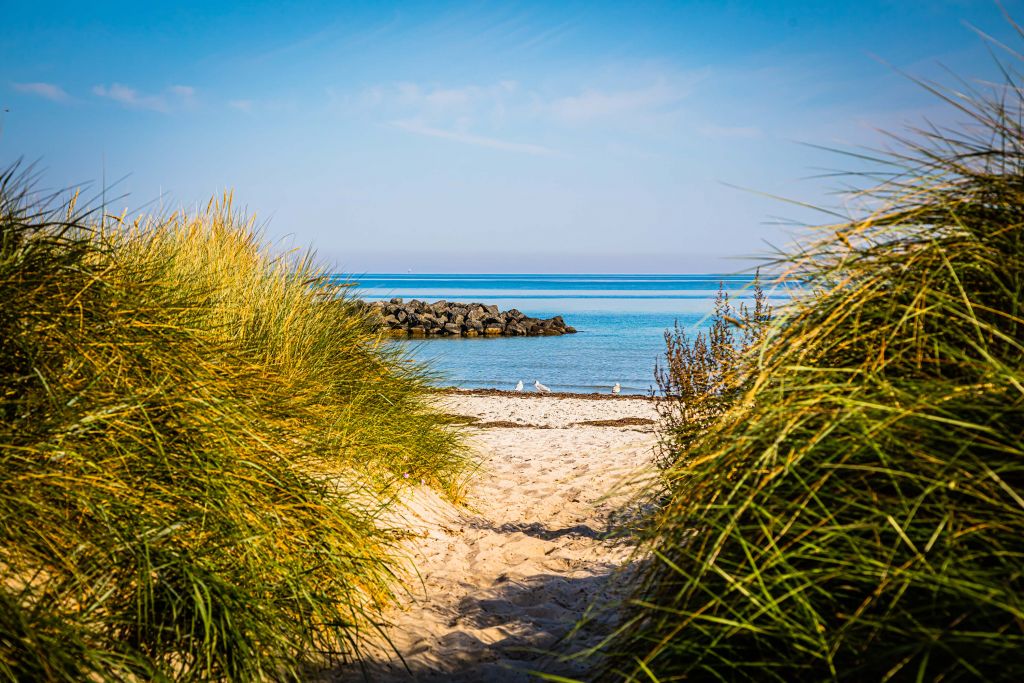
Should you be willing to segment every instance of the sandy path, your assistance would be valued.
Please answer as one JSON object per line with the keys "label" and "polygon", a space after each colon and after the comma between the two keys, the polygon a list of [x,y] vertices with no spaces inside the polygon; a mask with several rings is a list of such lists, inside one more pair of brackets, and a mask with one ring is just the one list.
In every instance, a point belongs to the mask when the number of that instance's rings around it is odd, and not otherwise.
{"label": "sandy path", "polygon": [[455,508],[422,489],[410,492],[407,525],[418,537],[408,546],[421,580],[411,580],[404,605],[389,616],[395,624],[388,634],[408,666],[407,670],[393,653],[374,652],[368,670],[373,681],[536,681],[526,673],[530,669],[581,677],[585,672],[581,663],[561,661],[547,652],[568,653],[598,642],[612,627],[608,618],[597,618],[567,640],[566,636],[597,595],[612,589],[609,580],[633,550],[627,537],[608,538],[617,525],[614,513],[636,488],[636,480],[650,475],[654,435],[651,423],[626,426],[580,426],[580,421],[633,419],[634,423],[657,419],[653,403],[646,399],[590,400],[573,398],[452,395],[444,399],[446,411],[477,419],[476,424],[513,423],[531,427],[470,427],[471,440],[484,465],[469,487],[469,508]]}

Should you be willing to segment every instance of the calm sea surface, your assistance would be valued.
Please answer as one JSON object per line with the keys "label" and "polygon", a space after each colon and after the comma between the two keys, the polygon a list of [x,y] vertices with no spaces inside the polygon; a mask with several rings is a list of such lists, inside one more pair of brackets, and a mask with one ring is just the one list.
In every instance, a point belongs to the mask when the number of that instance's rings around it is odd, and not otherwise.
{"label": "calm sea surface", "polygon": [[[443,377],[440,384],[464,387],[510,389],[521,379],[530,390],[535,379],[556,391],[577,392],[607,391],[618,381],[624,393],[647,393],[652,387],[655,362],[664,351],[664,331],[677,321],[691,331],[704,326],[720,282],[732,296],[749,300],[751,276],[721,275],[542,275],[369,274],[356,278],[362,297],[370,300],[394,298],[492,303],[504,310],[516,308],[530,316],[544,318],[560,314],[579,334],[554,337],[446,338],[394,342],[408,345],[416,358],[429,361]],[[771,292],[772,303],[781,303],[789,295]]]}

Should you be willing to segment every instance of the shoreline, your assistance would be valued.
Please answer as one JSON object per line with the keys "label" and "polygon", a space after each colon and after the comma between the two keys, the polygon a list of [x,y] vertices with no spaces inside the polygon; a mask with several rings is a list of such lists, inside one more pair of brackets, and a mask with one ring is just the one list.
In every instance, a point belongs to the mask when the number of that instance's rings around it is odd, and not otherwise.
{"label": "shoreline", "polygon": [[497,396],[513,398],[565,398],[589,400],[642,400],[657,403],[665,399],[664,397],[645,394],[613,394],[609,393],[539,392],[528,390],[517,392],[512,390],[496,389],[466,389],[455,387],[443,387],[434,389],[437,393],[446,395],[481,396]]}

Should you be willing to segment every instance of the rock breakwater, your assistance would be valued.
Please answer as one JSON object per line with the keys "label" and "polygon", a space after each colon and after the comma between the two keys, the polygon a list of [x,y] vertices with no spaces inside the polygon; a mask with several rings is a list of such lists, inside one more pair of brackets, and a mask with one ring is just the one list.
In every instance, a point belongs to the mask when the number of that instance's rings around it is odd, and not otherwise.
{"label": "rock breakwater", "polygon": [[400,298],[394,298],[387,302],[378,301],[367,304],[372,316],[394,336],[406,336],[417,337],[440,336],[486,337],[493,336],[555,336],[575,333],[576,329],[566,324],[561,316],[545,319],[532,318],[515,309],[501,312],[497,306],[478,303],[459,303],[442,300],[431,303],[414,299],[407,302]]}

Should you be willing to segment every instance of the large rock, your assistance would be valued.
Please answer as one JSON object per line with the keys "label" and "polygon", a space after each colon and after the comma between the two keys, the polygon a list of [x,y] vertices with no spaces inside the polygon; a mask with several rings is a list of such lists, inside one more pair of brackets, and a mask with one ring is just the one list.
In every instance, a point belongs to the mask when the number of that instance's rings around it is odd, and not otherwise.
{"label": "large rock", "polygon": [[367,320],[375,327],[384,328],[393,336],[427,337],[436,335],[473,337],[480,336],[553,336],[576,333],[575,328],[566,325],[562,317],[558,316],[545,320],[530,317],[515,309],[503,312],[495,305],[487,305],[479,303],[459,303],[440,300],[430,303],[415,299],[406,302],[396,297],[387,302],[380,301],[364,304]]}

